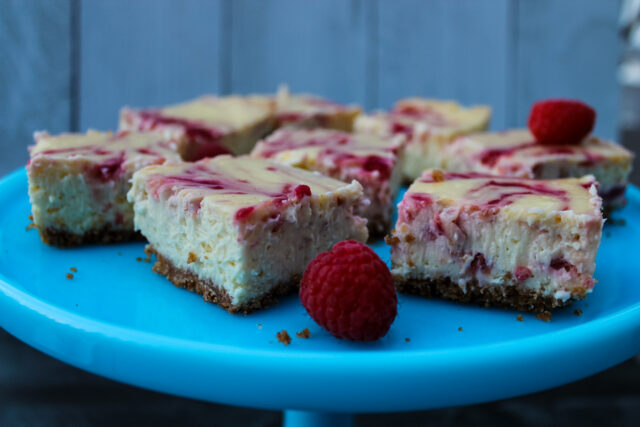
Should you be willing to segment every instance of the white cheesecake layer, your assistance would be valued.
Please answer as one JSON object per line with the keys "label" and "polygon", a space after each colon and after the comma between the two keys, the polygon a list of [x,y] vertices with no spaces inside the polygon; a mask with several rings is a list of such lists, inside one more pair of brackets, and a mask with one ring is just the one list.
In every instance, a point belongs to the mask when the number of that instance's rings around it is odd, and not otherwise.
{"label": "white cheesecake layer", "polygon": [[535,142],[535,138],[527,129],[515,129],[501,132],[489,132],[474,134],[459,138],[444,148],[444,161],[446,170],[460,172],[477,172],[525,178],[546,179],[554,179],[570,177],[580,177],[590,174],[594,176],[599,184],[598,189],[607,207],[614,207],[624,202],[624,192],[631,169],[634,154],[620,145],[594,137],[585,138],[579,145],[543,145]]}
{"label": "white cheesecake layer", "polygon": [[[279,285],[299,281],[308,263],[317,255],[341,240],[352,239],[365,242],[368,237],[365,220],[352,214],[353,208],[363,202],[362,186],[355,181],[347,184],[309,172],[261,160],[230,158],[223,156],[208,161],[222,185],[233,186],[238,184],[231,172],[246,167],[246,174],[247,190],[255,184],[256,194],[238,194],[236,190],[169,187],[159,193],[154,183],[160,170],[165,175],[175,176],[179,169],[188,167],[147,168],[134,175],[132,188],[128,196],[134,204],[135,226],[147,239],[157,252],[172,262],[175,267],[193,273],[201,280],[209,281],[229,294],[233,307],[241,307],[261,298]],[[273,198],[264,194],[274,191],[293,178],[298,183],[311,187],[311,195],[274,204]],[[248,208],[253,209],[251,215],[239,221],[238,213]],[[266,176],[260,167],[279,168]],[[194,200],[201,206],[194,211]]]}
{"label": "white cheesecake layer", "polygon": [[31,157],[28,166],[29,193],[34,223],[40,230],[51,229],[82,235],[89,231],[103,229],[129,231],[133,230],[133,209],[126,196],[130,186],[129,182],[134,171],[149,165],[181,161],[175,150],[180,141],[167,134],[155,133],[117,133],[90,131],[84,134],[62,134],[53,136],[43,132],[35,133],[36,145],[30,147]]}
{"label": "white cheesecake layer", "polygon": [[457,137],[463,135],[484,130],[488,127],[491,115],[491,107],[483,106],[464,107],[455,102],[420,98],[409,98],[398,101],[392,111],[376,113],[369,115],[359,116],[354,124],[356,132],[372,133],[386,137],[392,135],[403,134],[407,139],[403,172],[405,179],[414,180],[427,168],[444,168],[442,153],[444,147]]}
{"label": "white cheesecake layer", "polygon": [[[512,286],[533,291],[544,298],[550,296],[563,302],[572,297],[580,297],[591,291],[595,283],[593,279],[597,251],[600,243],[603,220],[600,212],[601,202],[591,178],[544,181],[514,180],[524,186],[512,186],[507,178],[483,178],[428,182],[417,182],[410,188],[399,206],[399,218],[391,240],[392,275],[400,282],[413,279],[432,280],[448,278],[465,292],[468,285],[490,286]],[[497,186],[485,184],[497,181]]]}

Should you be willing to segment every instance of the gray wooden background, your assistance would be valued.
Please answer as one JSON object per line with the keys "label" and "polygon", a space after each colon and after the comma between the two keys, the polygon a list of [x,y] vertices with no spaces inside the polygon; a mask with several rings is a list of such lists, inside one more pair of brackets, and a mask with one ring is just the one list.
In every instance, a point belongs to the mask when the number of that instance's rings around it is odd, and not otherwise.
{"label": "gray wooden background", "polygon": [[610,139],[616,135],[619,92],[615,78],[621,46],[616,32],[620,1],[616,0],[257,0],[0,0],[0,175],[26,163],[32,131],[44,129],[54,132],[114,128],[121,105],[145,106],[176,102],[207,92],[224,94],[274,91],[279,83],[287,82],[294,91],[311,91],[339,101],[360,103],[367,109],[388,108],[397,98],[412,95],[452,98],[468,103],[488,103],[494,107],[493,129],[525,125],[530,104],[539,98],[562,96],[581,98],[594,106],[600,114],[595,132]]}

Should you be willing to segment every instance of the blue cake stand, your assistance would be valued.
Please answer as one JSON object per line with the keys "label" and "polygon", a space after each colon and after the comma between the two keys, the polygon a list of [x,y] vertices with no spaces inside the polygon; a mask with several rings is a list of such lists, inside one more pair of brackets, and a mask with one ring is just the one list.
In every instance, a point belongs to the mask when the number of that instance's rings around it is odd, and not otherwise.
{"label": "blue cake stand", "polygon": [[[60,250],[42,244],[36,230],[26,230],[30,211],[25,170],[18,170],[0,182],[0,326],[27,344],[71,365],[125,383],[162,392],[219,403],[273,409],[286,409],[285,425],[348,425],[350,413],[419,410],[484,402],[539,391],[580,379],[615,365],[640,352],[640,284],[638,280],[638,243],[640,239],[640,190],[629,188],[629,205],[614,216],[626,219],[626,225],[606,225],[598,260],[597,287],[587,299],[555,313],[548,324],[528,314],[519,322],[516,312],[478,307],[400,295],[398,316],[387,336],[375,343],[354,343],[335,339],[311,320],[295,295],[284,299],[277,306],[246,316],[229,314],[214,305],[202,303],[201,297],[178,288],[151,271],[151,264],[142,261],[144,244],[139,243]],[[286,347],[276,339],[277,331],[287,330],[294,340]],[[388,260],[388,249],[382,242],[372,245],[384,260]],[[297,338],[296,332],[309,328],[310,339]],[[65,278],[71,267],[78,268],[73,279]]]}

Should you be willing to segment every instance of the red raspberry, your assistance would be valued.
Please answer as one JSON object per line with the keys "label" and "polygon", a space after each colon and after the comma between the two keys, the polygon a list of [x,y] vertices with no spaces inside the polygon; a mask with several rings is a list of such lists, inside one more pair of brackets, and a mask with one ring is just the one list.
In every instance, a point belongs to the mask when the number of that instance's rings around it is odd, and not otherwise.
{"label": "red raspberry", "polygon": [[595,110],[586,104],[577,100],[561,99],[550,99],[537,102],[532,106],[528,122],[528,127],[534,135],[539,143],[549,145],[572,144],[579,144],[592,130],[595,124],[596,114]]}
{"label": "red raspberry", "polygon": [[321,253],[308,265],[301,282],[300,297],[303,305],[314,320],[338,338],[360,341],[373,341],[385,336],[397,314],[397,297],[391,275],[387,266],[368,246],[353,240],[336,243],[330,251]]}

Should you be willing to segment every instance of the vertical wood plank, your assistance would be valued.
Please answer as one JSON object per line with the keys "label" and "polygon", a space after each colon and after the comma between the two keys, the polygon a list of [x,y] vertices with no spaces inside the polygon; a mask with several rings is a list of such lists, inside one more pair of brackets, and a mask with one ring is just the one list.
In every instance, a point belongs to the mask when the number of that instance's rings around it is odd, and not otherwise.
{"label": "vertical wood plank", "polygon": [[81,99],[80,128],[114,129],[117,125],[118,110],[124,105],[139,106],[151,106],[182,101],[206,93],[216,93],[221,91],[224,71],[220,58],[224,57],[222,41],[223,1],[193,0],[189,1],[117,0],[103,1],[87,0],[82,2],[81,27],[82,36],[80,86]]}
{"label": "vertical wood plank", "polygon": [[525,125],[531,104],[537,100],[550,97],[568,97],[581,99],[593,106],[598,112],[595,134],[608,138],[615,137],[619,111],[619,90],[616,78],[616,70],[621,51],[617,28],[620,1],[577,0],[553,1],[549,0],[520,0],[518,5],[517,62],[516,72],[517,82],[517,125]]}
{"label": "vertical wood plank", "polygon": [[33,143],[32,133],[36,130],[46,130],[57,132],[68,130],[70,123],[70,86],[71,74],[70,65],[71,47],[70,30],[71,2],[67,0],[44,2],[33,0],[9,0],[0,2],[0,82],[0,135],[0,176],[13,169],[25,164],[28,158],[27,147]]}
{"label": "vertical wood plank", "polygon": [[234,92],[246,93],[259,92],[274,92],[279,84],[288,83],[293,92],[310,92],[319,94],[340,102],[375,103],[375,99],[367,98],[366,82],[368,45],[367,40],[367,14],[364,9],[369,3],[362,0],[335,0],[313,1],[282,0],[266,1],[238,0],[232,2],[232,49],[231,56],[232,70],[231,87]]}
{"label": "vertical wood plank", "polygon": [[506,126],[510,106],[508,76],[510,69],[510,28],[511,8],[509,0],[478,1],[470,0],[451,1],[445,0],[403,0],[391,1],[379,0],[379,91],[380,107],[389,108],[398,98],[415,95],[429,97],[454,99],[465,104],[490,104],[493,108],[492,128],[500,129]]}

